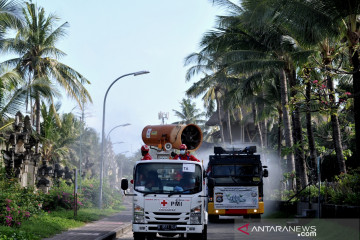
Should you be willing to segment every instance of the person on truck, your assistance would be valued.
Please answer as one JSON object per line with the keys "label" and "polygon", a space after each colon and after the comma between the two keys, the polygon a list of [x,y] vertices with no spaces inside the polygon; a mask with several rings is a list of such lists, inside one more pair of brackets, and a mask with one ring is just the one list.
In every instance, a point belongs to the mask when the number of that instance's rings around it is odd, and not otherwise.
{"label": "person on truck", "polygon": [[150,154],[149,153],[150,148],[146,145],[143,145],[141,148],[141,153],[143,157],[141,160],[152,160],[152,158]]}
{"label": "person on truck", "polygon": [[175,187],[175,191],[177,191],[186,193],[190,193],[198,188],[200,184],[199,180],[197,179],[196,178],[193,173],[188,172],[184,172],[183,175],[182,179],[179,181],[179,185]]}
{"label": "person on truck", "polygon": [[179,148],[180,150],[180,154],[176,154],[173,158],[175,160],[187,160],[200,162],[201,161],[192,155],[191,156],[187,150],[187,146],[185,144],[181,144]]}
{"label": "person on truck", "polygon": [[145,187],[152,190],[157,189],[161,189],[162,187],[161,181],[158,177],[158,173],[156,171],[152,170],[153,171],[149,171],[147,176],[146,181]]}

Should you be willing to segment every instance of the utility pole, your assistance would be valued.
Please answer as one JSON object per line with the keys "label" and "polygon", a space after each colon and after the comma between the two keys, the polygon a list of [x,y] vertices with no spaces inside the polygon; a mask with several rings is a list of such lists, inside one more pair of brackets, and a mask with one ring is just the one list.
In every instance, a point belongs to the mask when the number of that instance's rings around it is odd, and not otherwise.
{"label": "utility pole", "polygon": [[161,110],[158,114],[158,119],[162,120],[162,125],[164,125],[164,121],[165,117],[167,119],[169,119],[169,112],[161,112]]}

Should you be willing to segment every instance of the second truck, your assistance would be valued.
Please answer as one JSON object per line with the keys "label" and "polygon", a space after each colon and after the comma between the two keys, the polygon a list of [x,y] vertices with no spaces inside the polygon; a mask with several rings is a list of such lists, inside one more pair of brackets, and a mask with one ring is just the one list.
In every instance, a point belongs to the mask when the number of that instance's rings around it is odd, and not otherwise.
{"label": "second truck", "polygon": [[221,147],[214,147],[214,155],[210,155],[207,169],[208,185],[208,211],[209,221],[217,222],[220,215],[225,216],[244,216],[244,218],[255,218],[259,219],[264,212],[263,191],[263,178],[268,176],[267,166],[262,166],[259,154],[253,154],[257,151],[255,146],[239,149],[225,149]]}

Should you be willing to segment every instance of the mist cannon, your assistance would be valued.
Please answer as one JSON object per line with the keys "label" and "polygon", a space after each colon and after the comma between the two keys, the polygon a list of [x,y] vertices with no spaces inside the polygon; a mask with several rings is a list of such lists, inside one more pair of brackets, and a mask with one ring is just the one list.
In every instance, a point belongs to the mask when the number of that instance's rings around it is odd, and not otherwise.
{"label": "mist cannon", "polygon": [[167,125],[149,125],[144,128],[142,132],[142,138],[145,144],[152,146],[165,151],[168,151],[172,149],[179,149],[181,144],[186,144],[189,151],[195,151],[202,145],[203,135],[200,127],[194,124],[182,125],[169,124]]}

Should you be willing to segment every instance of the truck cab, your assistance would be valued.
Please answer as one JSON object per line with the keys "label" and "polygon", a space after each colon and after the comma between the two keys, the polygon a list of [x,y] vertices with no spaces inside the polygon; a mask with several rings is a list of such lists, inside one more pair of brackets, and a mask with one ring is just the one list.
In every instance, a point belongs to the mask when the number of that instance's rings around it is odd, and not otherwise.
{"label": "truck cab", "polygon": [[[132,227],[135,240],[144,239],[153,239],[158,234],[165,236],[174,236],[178,234],[183,237],[185,236],[190,239],[207,239],[207,219],[206,202],[207,202],[205,173],[202,164],[198,162],[184,160],[156,159],[155,160],[141,161],[136,162],[133,172],[133,194],[124,194],[133,196],[133,214]],[[128,189],[128,180],[123,178],[121,186],[124,191]]]}

